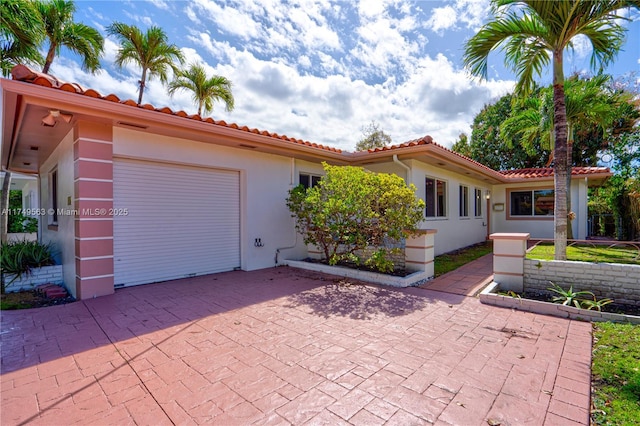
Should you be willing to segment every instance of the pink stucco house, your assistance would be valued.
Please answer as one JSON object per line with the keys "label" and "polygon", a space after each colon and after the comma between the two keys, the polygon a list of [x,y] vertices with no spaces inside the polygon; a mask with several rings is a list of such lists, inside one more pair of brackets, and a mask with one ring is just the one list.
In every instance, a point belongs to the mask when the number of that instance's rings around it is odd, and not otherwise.
{"label": "pink stucco house", "polygon": [[[308,254],[284,202],[289,189],[299,184],[313,185],[322,174],[321,162],[361,166],[373,171],[395,173],[417,186],[417,195],[426,201],[424,228],[436,229],[435,254],[442,253],[485,240],[489,232],[529,232],[533,238],[549,238],[553,236],[552,170],[542,169],[498,172],[435,143],[429,136],[388,148],[352,153],[278,134],[171,110],[105,95],[17,65],[10,79],[0,79],[2,94],[2,168],[39,177],[40,239],[55,244],[57,260],[63,265],[64,284],[76,298],[83,299],[112,293],[115,288],[237,269],[250,270],[270,267],[283,258],[304,258]],[[586,238],[587,187],[600,184],[612,174],[604,167],[573,169],[572,206],[577,215],[572,227],[577,238]]]}

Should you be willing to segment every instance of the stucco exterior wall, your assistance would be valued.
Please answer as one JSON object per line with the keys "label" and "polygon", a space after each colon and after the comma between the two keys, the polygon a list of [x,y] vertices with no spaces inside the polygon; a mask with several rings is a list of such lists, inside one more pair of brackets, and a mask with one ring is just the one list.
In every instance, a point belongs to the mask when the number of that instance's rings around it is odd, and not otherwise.
{"label": "stucco exterior wall", "polygon": [[[554,189],[553,180],[548,182],[524,183],[501,185],[495,185],[492,190],[491,203],[491,232],[509,233],[516,232],[530,233],[532,239],[542,238],[551,240],[554,236],[554,225],[553,216],[533,219],[508,218],[509,210],[508,190]],[[583,179],[573,179],[571,187],[571,209],[577,216],[572,222],[574,239],[587,239],[587,185]],[[504,210],[498,212],[494,208],[495,204],[504,204]]]}
{"label": "stucco exterior wall", "polygon": [[[240,171],[241,229],[241,267],[245,270],[253,270],[274,266],[276,250],[285,247],[295,247],[281,250],[280,258],[301,258],[306,256],[306,248],[301,237],[296,236],[294,221],[285,203],[288,191],[298,183],[297,171],[300,166],[291,158],[256,152],[246,149],[239,149],[150,134],[122,128],[114,128],[114,158],[122,157],[144,160],[163,161],[171,163],[235,170]],[[264,247],[254,247],[254,241],[257,237],[261,239]]]}
{"label": "stucco exterior wall", "polygon": [[[373,171],[380,172],[394,173],[402,177],[408,176],[406,180],[416,186],[416,197],[425,200],[425,177],[431,177],[447,181],[447,198],[446,217],[440,218],[425,218],[420,225],[420,229],[432,229],[436,230],[434,247],[436,256],[454,250],[484,241],[487,237],[487,222],[486,201],[482,199],[482,215],[476,218],[474,214],[474,188],[480,189],[483,195],[490,187],[479,180],[468,178],[453,172],[414,160],[402,162],[412,169],[408,172],[393,162],[365,166]],[[469,199],[469,217],[459,217],[459,185],[465,185],[469,187],[470,194]]]}
{"label": "stucco exterior wall", "polygon": [[[49,183],[49,173],[57,167],[58,173],[58,186],[57,201],[58,209],[73,210],[74,187],[73,132],[70,132],[56,148],[43,164],[40,170],[40,208],[46,210],[50,209],[52,205],[50,198]],[[62,265],[64,285],[70,293],[76,298],[75,237],[74,222],[75,216],[71,214],[59,214],[57,228],[50,225],[52,215],[48,214],[39,217],[39,228],[42,242],[52,244],[55,262]]]}

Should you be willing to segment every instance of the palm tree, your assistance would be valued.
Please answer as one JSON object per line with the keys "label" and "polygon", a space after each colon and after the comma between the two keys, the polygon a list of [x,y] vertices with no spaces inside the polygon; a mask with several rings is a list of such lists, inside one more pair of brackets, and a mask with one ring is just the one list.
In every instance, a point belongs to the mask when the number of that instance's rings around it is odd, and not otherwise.
{"label": "palm tree", "polygon": [[103,37],[96,29],[81,23],[73,22],[73,15],[75,11],[75,5],[73,1],[59,0],[36,1],[35,5],[44,23],[45,34],[49,45],[42,73],[48,73],[53,60],[60,52],[61,47],[65,47],[81,56],[83,70],[94,72],[100,68],[99,59],[103,51]]}
{"label": "palm tree", "polygon": [[158,76],[162,83],[167,83],[168,78],[167,73],[170,68],[175,74],[179,73],[175,62],[184,63],[183,54],[177,46],[170,44],[164,31],[160,27],[152,26],[143,34],[141,30],[135,26],[117,22],[115,22],[107,28],[108,33],[117,37],[121,45],[116,57],[115,65],[122,67],[128,63],[133,62],[142,68],[142,76],[138,83],[139,89],[138,104],[141,104],[145,86],[147,79],[151,80],[153,76]]}
{"label": "palm tree", "polygon": [[40,64],[44,62],[38,48],[44,37],[44,27],[39,14],[32,1],[28,0],[3,0],[0,10],[0,66],[2,70],[2,75],[6,77],[10,74],[12,67],[21,63],[29,63]]}
{"label": "palm tree", "polygon": [[492,0],[492,7],[496,18],[486,24],[465,44],[464,63],[473,75],[487,78],[488,55],[497,48],[503,48],[507,63],[517,75],[516,93],[526,96],[532,89],[535,76],[539,76],[551,61],[553,80],[554,129],[555,144],[554,148],[555,224],[555,260],[566,260],[568,211],[567,206],[567,188],[569,165],[569,158],[567,150],[567,126],[565,101],[563,56],[566,49],[572,47],[572,40],[579,35],[585,36],[592,45],[591,65],[595,69],[598,64],[603,67],[612,61],[623,45],[625,30],[617,21],[628,19],[619,14],[620,10],[627,7],[640,8],[640,0]]}
{"label": "palm tree", "polygon": [[198,106],[198,115],[202,115],[203,107],[206,114],[213,110],[213,105],[214,101],[224,101],[227,111],[232,111],[234,107],[234,98],[231,90],[232,84],[226,77],[215,75],[209,78],[206,73],[204,66],[197,64],[191,64],[186,71],[178,71],[174,80],[169,83],[169,94],[172,95],[178,90],[188,90],[193,92],[192,99]]}

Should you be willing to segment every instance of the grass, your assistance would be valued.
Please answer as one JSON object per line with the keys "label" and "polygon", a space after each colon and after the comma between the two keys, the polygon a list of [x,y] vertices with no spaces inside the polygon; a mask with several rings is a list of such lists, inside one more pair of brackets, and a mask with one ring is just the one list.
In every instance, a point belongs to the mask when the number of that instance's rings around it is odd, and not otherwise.
{"label": "grass", "polygon": [[[567,247],[567,260],[602,263],[640,264],[639,250],[631,246],[615,246],[611,247],[602,245],[575,245]],[[527,257],[531,259],[542,260],[554,260],[554,246],[551,244],[538,244],[528,252]]]}
{"label": "grass", "polygon": [[24,292],[19,292],[3,294],[0,297],[0,310],[8,310],[27,309],[38,306],[41,302],[42,297],[38,295],[32,291],[22,291]]}
{"label": "grass", "polygon": [[592,363],[592,383],[593,387],[592,404],[592,424],[599,425],[625,425],[638,424],[640,416],[640,326],[628,324],[599,323],[594,325],[594,345]]}
{"label": "grass", "polygon": [[435,257],[434,261],[435,277],[439,276],[456,269],[493,251],[491,242],[484,242]]}

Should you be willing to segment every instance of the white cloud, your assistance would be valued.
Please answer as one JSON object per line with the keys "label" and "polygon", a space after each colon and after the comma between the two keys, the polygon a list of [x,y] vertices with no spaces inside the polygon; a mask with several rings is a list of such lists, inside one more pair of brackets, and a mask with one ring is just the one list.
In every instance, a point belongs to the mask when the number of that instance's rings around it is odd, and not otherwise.
{"label": "white cloud", "polygon": [[442,35],[444,30],[454,27],[457,21],[457,11],[448,5],[443,7],[433,9],[431,17],[427,23],[427,26],[433,31],[441,35]]}

